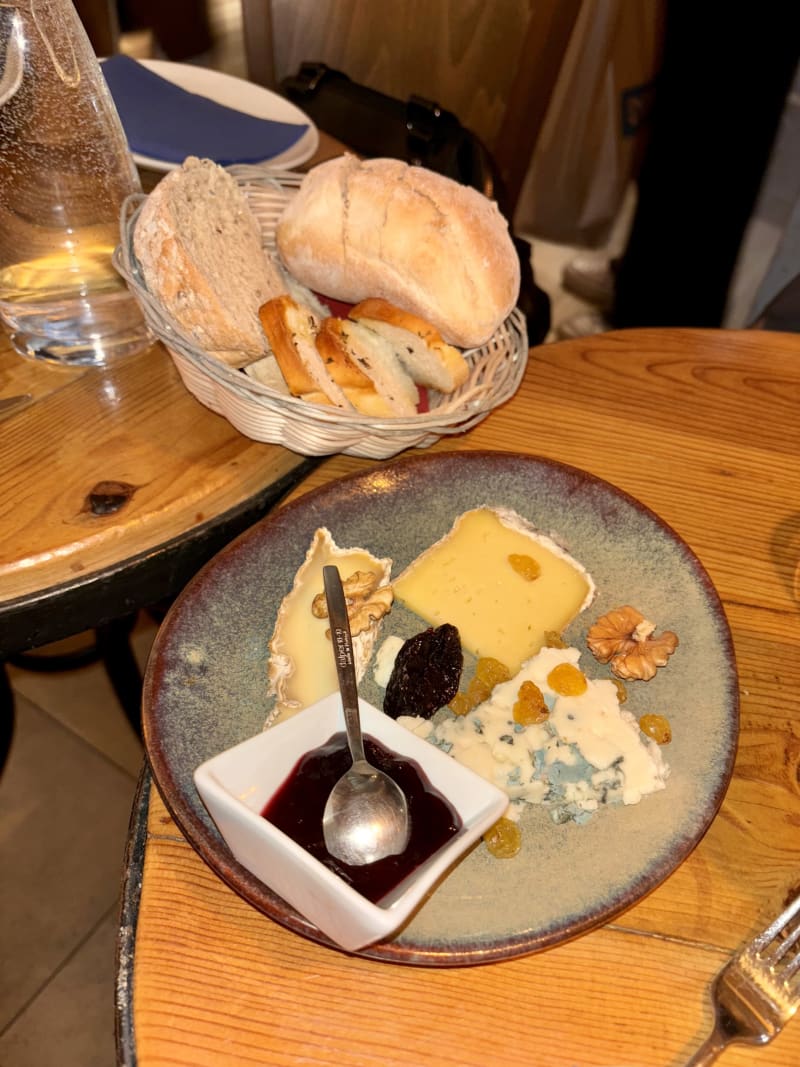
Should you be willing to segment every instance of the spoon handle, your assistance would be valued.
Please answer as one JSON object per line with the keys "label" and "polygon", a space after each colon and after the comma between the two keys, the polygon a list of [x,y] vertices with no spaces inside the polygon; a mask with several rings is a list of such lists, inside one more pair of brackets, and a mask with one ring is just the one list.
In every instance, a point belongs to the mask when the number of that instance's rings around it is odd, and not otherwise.
{"label": "spoon handle", "polygon": [[366,761],[360,722],[356,674],[352,641],[346,602],[339,572],[337,566],[327,565],[323,567],[323,579],[330,623],[331,637],[344,713],[348,742],[353,762]]}

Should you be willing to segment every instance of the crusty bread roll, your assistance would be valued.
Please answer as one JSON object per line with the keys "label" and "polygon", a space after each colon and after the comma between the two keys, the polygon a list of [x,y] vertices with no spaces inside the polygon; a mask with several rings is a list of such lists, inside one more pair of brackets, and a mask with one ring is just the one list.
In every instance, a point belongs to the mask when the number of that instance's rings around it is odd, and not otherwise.
{"label": "crusty bread roll", "polygon": [[424,320],[378,298],[370,298],[354,306],[349,313],[350,318],[382,336],[391,343],[400,361],[414,382],[447,394],[452,392],[466,381],[469,373],[469,366],[460,350],[446,343],[435,328]]}
{"label": "crusty bread roll", "polygon": [[301,283],[326,296],[353,304],[376,296],[432,323],[448,343],[468,348],[484,344],[517,303],[520,281],[519,261],[505,221],[494,203],[477,191],[424,168],[389,159],[359,160],[346,154],[316,166],[305,177],[297,195],[291,200],[277,224],[277,246],[285,266]]}
{"label": "crusty bread roll", "polygon": [[137,221],[132,243],[148,289],[182,330],[203,350],[239,368],[267,354],[267,345],[259,320],[259,306],[286,289],[276,265],[262,247],[259,226],[237,184],[227,172],[210,160],[191,157],[165,177],[148,197]]}

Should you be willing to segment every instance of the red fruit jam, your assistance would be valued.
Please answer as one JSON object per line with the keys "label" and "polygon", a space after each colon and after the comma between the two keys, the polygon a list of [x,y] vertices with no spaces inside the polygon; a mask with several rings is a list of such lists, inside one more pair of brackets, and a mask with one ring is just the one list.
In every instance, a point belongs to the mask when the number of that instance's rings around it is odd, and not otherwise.
{"label": "red fruit jam", "polygon": [[409,843],[403,853],[361,866],[351,866],[333,857],[325,847],[322,830],[323,813],[330,791],[352,763],[344,732],[339,732],[300,759],[284,783],[263,809],[262,815],[369,900],[378,902],[455,836],[463,826],[460,817],[439,791],[434,788],[417,763],[391,753],[372,737],[364,737],[366,756],[372,764],[392,777],[402,789],[407,799],[411,829]]}

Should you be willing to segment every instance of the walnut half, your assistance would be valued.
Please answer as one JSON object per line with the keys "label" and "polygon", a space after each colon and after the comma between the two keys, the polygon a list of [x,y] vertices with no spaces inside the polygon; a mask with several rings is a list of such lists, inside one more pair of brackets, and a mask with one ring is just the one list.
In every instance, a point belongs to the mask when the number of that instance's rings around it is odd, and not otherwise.
{"label": "walnut half", "polygon": [[592,653],[599,662],[609,664],[614,674],[625,680],[650,680],[656,673],[657,668],[665,666],[670,656],[678,646],[678,636],[671,631],[664,631],[659,635],[655,635],[655,625],[630,605],[610,610],[588,630],[587,643]]}
{"label": "walnut half", "polygon": [[[342,581],[351,632],[353,638],[368,628],[390,611],[393,601],[393,591],[391,585],[378,587],[379,576],[369,571],[356,571]],[[314,617],[321,619],[328,617],[326,596],[324,592],[315,596],[312,602],[311,610]],[[330,637],[330,631],[325,632]]]}
{"label": "walnut half", "polygon": [[393,588],[389,585],[377,587],[368,599],[354,602],[352,607],[348,606],[348,614],[352,635],[354,636],[369,628],[373,623],[378,621],[391,610],[393,599]]}

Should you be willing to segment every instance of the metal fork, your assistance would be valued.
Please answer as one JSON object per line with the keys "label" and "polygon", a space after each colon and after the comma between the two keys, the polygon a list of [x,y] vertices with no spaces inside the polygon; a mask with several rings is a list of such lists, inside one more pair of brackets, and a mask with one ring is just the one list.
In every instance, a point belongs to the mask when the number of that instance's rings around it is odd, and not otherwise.
{"label": "metal fork", "polygon": [[774,922],[734,956],[717,976],[712,989],[715,1023],[712,1032],[685,1067],[706,1067],[713,1062],[727,1045],[737,1042],[759,1045],[771,1042],[800,1006],[800,897],[799,895]]}

